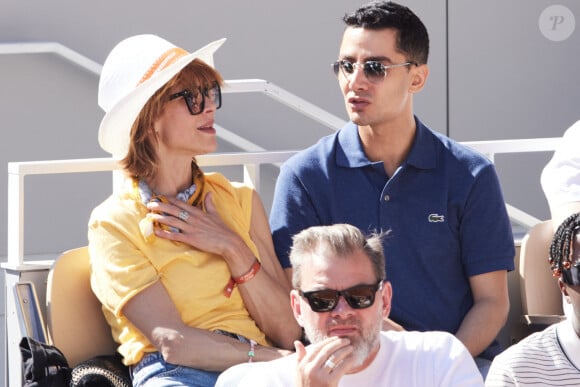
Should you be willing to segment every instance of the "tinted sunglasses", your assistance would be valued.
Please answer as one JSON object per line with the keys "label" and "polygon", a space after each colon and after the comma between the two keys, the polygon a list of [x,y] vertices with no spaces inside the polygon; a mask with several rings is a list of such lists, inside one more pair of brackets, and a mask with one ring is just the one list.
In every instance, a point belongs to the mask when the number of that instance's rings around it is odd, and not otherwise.
{"label": "tinted sunglasses", "polygon": [[364,75],[370,82],[375,83],[382,81],[387,75],[387,69],[406,66],[416,64],[413,62],[408,62],[399,64],[385,65],[377,61],[367,61],[363,63],[354,63],[347,60],[338,60],[332,64],[334,73],[338,76],[340,69],[347,80],[349,79],[354,72],[356,67],[362,66]]}
{"label": "tinted sunglasses", "polygon": [[580,284],[580,267],[578,266],[573,266],[566,270],[562,270],[561,275],[563,282],[569,285],[574,286],[579,286]]}
{"label": "tinted sunglasses", "polygon": [[332,311],[336,308],[340,296],[343,296],[350,307],[354,309],[363,309],[372,306],[374,302],[376,293],[382,287],[383,281],[382,280],[372,285],[359,285],[343,290],[325,289],[306,292],[299,290],[299,294],[307,300],[312,310],[319,313]]}
{"label": "tinted sunglasses", "polygon": [[217,110],[220,108],[222,103],[221,94],[221,89],[218,83],[216,81],[211,88],[198,88],[193,90],[189,89],[184,90],[169,96],[169,101],[181,97],[183,97],[187,105],[189,111],[191,115],[197,115],[203,112],[205,108],[206,97],[210,99],[215,105]]}

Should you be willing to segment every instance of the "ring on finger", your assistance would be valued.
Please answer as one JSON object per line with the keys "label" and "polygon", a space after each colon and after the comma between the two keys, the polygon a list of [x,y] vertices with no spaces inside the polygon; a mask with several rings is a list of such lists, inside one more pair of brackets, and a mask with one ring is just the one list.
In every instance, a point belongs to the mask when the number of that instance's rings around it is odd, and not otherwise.
{"label": "ring on finger", "polygon": [[178,214],[178,218],[183,221],[185,222],[189,218],[190,214],[186,211],[185,210],[181,210]]}
{"label": "ring on finger", "polygon": [[330,357],[324,364],[324,366],[332,370],[336,367],[336,365]]}

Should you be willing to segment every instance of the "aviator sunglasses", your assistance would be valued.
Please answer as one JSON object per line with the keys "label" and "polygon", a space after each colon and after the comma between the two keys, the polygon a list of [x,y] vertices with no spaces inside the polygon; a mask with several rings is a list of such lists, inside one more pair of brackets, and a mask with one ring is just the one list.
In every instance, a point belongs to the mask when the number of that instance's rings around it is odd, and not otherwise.
{"label": "aviator sunglasses", "polygon": [[211,88],[203,88],[199,87],[193,90],[189,89],[184,89],[184,90],[169,96],[169,101],[181,97],[183,97],[186,102],[189,111],[191,115],[197,115],[203,112],[205,108],[206,97],[210,99],[215,105],[217,110],[220,108],[222,103],[221,94],[221,89],[218,83],[216,81]]}
{"label": "aviator sunglasses", "polygon": [[376,83],[382,81],[387,75],[387,70],[391,68],[402,67],[417,64],[414,62],[407,62],[399,64],[385,65],[377,61],[367,61],[363,63],[354,63],[344,59],[342,60],[338,60],[332,64],[334,73],[338,76],[340,69],[347,80],[351,78],[350,77],[354,72],[356,67],[362,66],[365,77],[372,83]]}
{"label": "aviator sunglasses", "polygon": [[332,311],[336,308],[340,296],[343,296],[350,307],[354,309],[363,309],[372,306],[374,302],[376,293],[382,287],[383,281],[381,280],[372,285],[359,285],[343,290],[326,289],[304,292],[299,289],[299,294],[307,300],[312,310],[319,313]]}

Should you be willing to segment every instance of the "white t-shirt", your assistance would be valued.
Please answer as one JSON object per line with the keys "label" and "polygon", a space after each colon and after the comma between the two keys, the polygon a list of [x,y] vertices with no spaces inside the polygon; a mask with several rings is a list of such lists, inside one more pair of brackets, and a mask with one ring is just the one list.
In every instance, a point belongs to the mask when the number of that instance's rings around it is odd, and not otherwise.
{"label": "white t-shirt", "polygon": [[550,208],[567,203],[580,201],[580,121],[578,121],[566,130],[558,148],[556,149],[552,158],[544,168],[541,175],[541,185],[550,206]]}
{"label": "white t-shirt", "polygon": [[[339,387],[384,386],[394,387],[465,386],[483,386],[483,379],[472,357],[462,343],[452,335],[446,332],[400,332],[388,331],[380,334],[380,351],[371,364],[359,373],[346,375],[340,380]],[[221,374],[215,387],[295,387],[296,355],[294,354],[268,362],[240,364],[230,368]]]}

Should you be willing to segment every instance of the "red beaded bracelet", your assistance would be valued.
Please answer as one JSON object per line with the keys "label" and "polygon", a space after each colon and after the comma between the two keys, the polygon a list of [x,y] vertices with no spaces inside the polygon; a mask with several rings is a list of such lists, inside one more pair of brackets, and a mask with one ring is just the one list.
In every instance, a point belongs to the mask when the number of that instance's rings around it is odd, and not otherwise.
{"label": "red beaded bracelet", "polygon": [[247,282],[254,278],[256,274],[257,274],[261,267],[261,264],[256,258],[255,261],[251,267],[250,267],[249,271],[242,275],[236,278],[232,277],[230,279],[224,290],[224,295],[229,298],[230,297],[234,287],[237,284],[242,284]]}

